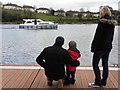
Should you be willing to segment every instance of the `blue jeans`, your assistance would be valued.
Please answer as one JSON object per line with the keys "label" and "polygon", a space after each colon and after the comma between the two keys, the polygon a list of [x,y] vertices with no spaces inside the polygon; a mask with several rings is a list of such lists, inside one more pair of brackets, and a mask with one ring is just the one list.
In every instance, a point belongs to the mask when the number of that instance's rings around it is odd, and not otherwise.
{"label": "blue jeans", "polygon": [[[109,72],[108,71],[108,61],[110,50],[106,51],[100,51],[94,52],[93,58],[93,62],[92,63],[95,76],[95,84],[97,85],[101,85],[99,86],[104,85],[106,85],[107,80]],[[100,70],[98,64],[99,66],[99,62],[101,58],[102,60],[102,64],[103,68],[102,79],[101,76]]]}

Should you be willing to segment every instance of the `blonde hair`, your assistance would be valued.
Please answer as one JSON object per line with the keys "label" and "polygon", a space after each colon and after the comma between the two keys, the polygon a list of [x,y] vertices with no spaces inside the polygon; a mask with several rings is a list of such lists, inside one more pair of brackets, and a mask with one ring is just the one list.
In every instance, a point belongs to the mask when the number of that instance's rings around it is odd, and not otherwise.
{"label": "blonde hair", "polygon": [[106,6],[102,6],[100,9],[100,17],[104,17],[103,16],[107,15],[111,16],[111,12],[109,8]]}

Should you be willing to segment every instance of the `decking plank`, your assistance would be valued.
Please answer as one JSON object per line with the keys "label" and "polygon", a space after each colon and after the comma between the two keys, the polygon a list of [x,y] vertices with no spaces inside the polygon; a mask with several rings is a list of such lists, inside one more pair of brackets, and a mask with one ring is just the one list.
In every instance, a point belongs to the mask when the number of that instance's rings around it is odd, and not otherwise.
{"label": "decking plank", "polygon": [[81,78],[80,74],[78,73],[81,71],[77,70],[75,76],[75,78],[76,82],[75,80],[76,88],[81,88],[82,87]]}
{"label": "decking plank", "polygon": [[88,88],[88,80],[87,82],[85,71],[81,70],[80,73],[82,85],[82,88]]}
{"label": "decking plank", "polygon": [[[6,77],[3,81],[2,79],[2,84],[3,88],[7,83],[9,83],[10,80],[17,74],[17,70],[11,70],[11,72],[10,72],[8,77]],[[4,78],[4,77],[5,76],[1,77]],[[22,71],[21,70],[21,72],[22,72]]]}
{"label": "decking plank", "polygon": [[31,86],[31,88],[37,88],[38,85],[41,79],[42,73],[43,75],[42,70],[40,70],[33,83]]}
{"label": "decking plank", "polygon": [[13,84],[16,84],[14,83],[23,72],[23,70],[18,70],[20,71],[16,70],[15,69],[16,72],[13,76],[8,82],[5,86],[2,87],[5,88],[3,87],[7,88],[11,88],[9,87]]}
{"label": "decking plank", "polygon": [[[7,78],[12,75],[11,74],[13,74],[13,73],[11,73],[12,72],[12,70],[9,70],[7,69],[7,70],[2,70],[2,81],[4,81]],[[14,73],[15,73],[15,72]]]}
{"label": "decking plank", "polygon": [[23,71],[16,79],[15,81],[14,79],[14,83],[9,87],[12,88],[18,88],[18,86],[20,82],[24,77],[27,72],[25,71],[27,70],[21,70]]}
{"label": "decking plank", "polygon": [[114,86],[114,88],[118,88],[118,82],[110,72],[110,76],[109,74],[110,78],[108,79],[110,79]]}
{"label": "decking plank", "polygon": [[21,80],[17,86],[17,88],[19,88],[23,87],[26,82],[29,78],[29,77],[33,71],[34,70],[25,70],[26,73],[25,74],[23,77],[22,79],[21,77]]}
{"label": "decking plank", "polygon": [[42,72],[42,74],[40,82],[38,84],[37,88],[44,88],[43,85],[46,80],[45,75],[43,70],[41,70]]}
{"label": "decking plank", "polygon": [[30,73],[27,72],[32,72],[32,70],[24,70],[23,74],[22,72],[20,79],[19,77],[14,83],[16,83],[12,85],[11,88],[19,88],[23,87],[23,86],[27,80],[26,80],[28,77]]}
{"label": "decking plank", "polygon": [[32,85],[34,81],[40,70],[34,70],[27,81],[26,82],[23,87],[24,88],[31,88]]}
{"label": "decking plank", "polygon": [[111,70],[110,72],[117,81],[118,81],[118,71],[115,71]]}
{"label": "decking plank", "polygon": [[[25,88],[31,90],[36,89],[40,89],[40,88],[44,89],[48,88],[51,89],[55,89],[57,86],[57,81],[53,81],[53,86],[51,86],[51,87],[47,85],[47,82],[45,74],[43,69],[39,70],[12,70],[13,69],[9,70],[5,70],[5,72],[3,68],[3,74],[4,72],[3,76],[4,80],[2,81],[3,85],[2,87],[5,88]],[[91,82],[93,82],[94,76],[94,72],[91,70],[77,70],[76,73],[75,77],[76,81],[74,85],[71,85],[71,84],[67,86],[64,86],[64,90],[71,89],[79,88],[79,90],[115,90],[115,89],[117,90],[118,86],[118,79],[117,77],[118,71],[110,71],[107,84],[107,87],[103,88],[94,88],[88,87],[88,84]]]}
{"label": "decking plank", "polygon": [[[11,70],[2,70],[2,76],[3,77],[2,80],[4,80],[4,78],[6,78],[8,74],[10,74]],[[4,76],[4,77],[3,76]]]}

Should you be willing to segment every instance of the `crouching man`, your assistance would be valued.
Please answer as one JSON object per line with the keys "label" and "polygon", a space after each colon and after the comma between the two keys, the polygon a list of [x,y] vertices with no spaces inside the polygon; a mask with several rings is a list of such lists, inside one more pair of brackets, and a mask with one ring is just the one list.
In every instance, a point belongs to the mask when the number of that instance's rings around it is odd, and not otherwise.
{"label": "crouching man", "polygon": [[80,62],[79,64],[79,61],[76,61],[72,60],[72,59],[69,55],[67,51],[67,49],[66,51],[63,47],[62,49],[62,45],[64,44],[64,38],[60,36],[56,38],[55,43],[53,46],[48,46],[50,47],[44,48],[44,49],[38,57],[37,56],[36,62],[45,69],[45,74],[47,78],[47,84],[50,86],[52,86],[53,79],[54,80],[58,81],[58,86],[56,87],[60,88],[63,88],[63,85],[65,77],[65,68],[64,66],[68,63],[72,66],[79,66]]}

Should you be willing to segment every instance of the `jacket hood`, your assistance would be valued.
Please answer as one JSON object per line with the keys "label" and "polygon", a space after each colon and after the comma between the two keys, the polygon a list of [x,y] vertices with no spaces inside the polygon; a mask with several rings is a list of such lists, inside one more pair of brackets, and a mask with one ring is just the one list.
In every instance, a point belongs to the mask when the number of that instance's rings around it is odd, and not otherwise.
{"label": "jacket hood", "polygon": [[101,21],[100,22],[109,24],[116,25],[117,25],[117,21],[116,20],[112,20],[103,18],[99,20]]}
{"label": "jacket hood", "polygon": [[70,41],[69,44],[69,49],[74,51],[77,50],[76,47],[76,42],[74,41]]}

